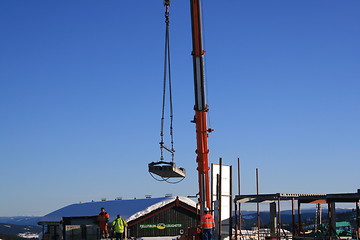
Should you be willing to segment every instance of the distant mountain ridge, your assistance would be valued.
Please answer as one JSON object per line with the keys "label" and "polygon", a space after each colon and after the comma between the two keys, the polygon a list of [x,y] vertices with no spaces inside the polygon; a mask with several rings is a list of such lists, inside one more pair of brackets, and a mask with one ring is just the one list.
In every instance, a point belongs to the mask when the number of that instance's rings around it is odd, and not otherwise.
{"label": "distant mountain ridge", "polygon": [[43,216],[15,216],[13,217],[0,217],[0,223],[14,224],[19,225],[27,225],[38,226],[38,224],[37,224],[42,217]]}

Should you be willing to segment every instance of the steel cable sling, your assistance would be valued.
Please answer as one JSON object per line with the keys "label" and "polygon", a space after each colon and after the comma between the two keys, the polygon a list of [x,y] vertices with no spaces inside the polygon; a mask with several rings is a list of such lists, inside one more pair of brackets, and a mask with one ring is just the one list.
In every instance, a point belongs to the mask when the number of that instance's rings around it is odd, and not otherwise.
{"label": "steel cable sling", "polygon": [[[163,161],[164,157],[163,149],[164,149],[171,153],[172,158],[172,162],[174,162],[174,152],[175,154],[174,146],[173,123],[173,116],[172,93],[172,86],[171,75],[170,52],[170,48],[169,25],[169,11],[168,6],[169,8],[170,2],[165,0],[164,4],[166,8],[165,15],[166,30],[165,35],[165,43],[164,66],[164,72],[163,85],[162,108],[161,126],[160,135],[161,139],[160,144],[160,160]],[[164,129],[165,113],[166,99],[166,95],[167,79],[169,86],[169,99],[170,121],[170,132],[171,144],[171,148],[166,147],[164,143]]]}
{"label": "steel cable sling", "polygon": [[[153,162],[149,164],[149,172],[152,177],[156,180],[161,181],[165,181],[173,184],[181,182],[185,177],[185,169],[181,168],[176,168],[174,161],[175,152],[174,148],[173,119],[174,114],[173,113],[172,88],[171,72],[170,55],[170,47],[169,24],[169,12],[170,0],[164,0],[165,12],[165,21],[166,25],[165,38],[164,61],[163,83],[162,100],[162,112],[161,116],[160,137],[160,162]],[[167,86],[169,93],[169,107],[170,127],[169,131],[171,147],[167,147],[164,142],[165,111],[166,106]],[[168,151],[171,155],[171,162],[165,161],[164,154],[164,150]],[[182,178],[177,181],[169,181],[169,178]],[[159,175],[161,178],[159,179],[154,177],[153,174]]]}

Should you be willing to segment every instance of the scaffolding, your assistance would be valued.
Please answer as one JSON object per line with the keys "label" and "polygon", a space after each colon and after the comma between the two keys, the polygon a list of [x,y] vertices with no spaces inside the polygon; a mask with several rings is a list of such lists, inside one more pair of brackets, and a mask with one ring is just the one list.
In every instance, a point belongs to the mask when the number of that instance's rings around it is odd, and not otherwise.
{"label": "scaffolding", "polygon": [[[250,239],[254,240],[275,239],[327,239],[331,240],[341,238],[336,230],[336,203],[354,203],[356,211],[356,220],[352,238],[359,239],[360,223],[360,213],[359,209],[360,189],[359,189],[354,193],[324,194],[281,193],[269,194],[239,195],[235,196],[235,239]],[[258,207],[260,203],[270,203],[270,229],[261,229],[260,220],[260,210],[257,206],[257,211],[258,221],[256,229],[248,230],[243,230],[241,223],[241,211],[237,211],[239,204],[245,204],[248,203],[256,203]],[[321,212],[321,204],[326,204],[328,211],[326,230],[322,235],[307,235],[302,227],[301,208],[305,204],[316,204],[318,209],[316,213],[317,217],[317,224],[325,226],[321,222],[321,216],[319,209],[319,207]],[[284,230],[281,218],[281,202],[285,201],[291,201],[291,219],[291,232]],[[297,215],[296,213],[295,204],[297,201]]]}

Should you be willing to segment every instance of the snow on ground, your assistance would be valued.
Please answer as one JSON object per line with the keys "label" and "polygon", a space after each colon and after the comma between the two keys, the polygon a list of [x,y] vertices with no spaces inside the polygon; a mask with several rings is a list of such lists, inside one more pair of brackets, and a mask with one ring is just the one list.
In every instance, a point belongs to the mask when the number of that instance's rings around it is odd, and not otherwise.
{"label": "snow on ground", "polygon": [[37,234],[29,232],[24,232],[26,233],[19,233],[18,236],[24,238],[28,239],[39,238],[39,234]]}

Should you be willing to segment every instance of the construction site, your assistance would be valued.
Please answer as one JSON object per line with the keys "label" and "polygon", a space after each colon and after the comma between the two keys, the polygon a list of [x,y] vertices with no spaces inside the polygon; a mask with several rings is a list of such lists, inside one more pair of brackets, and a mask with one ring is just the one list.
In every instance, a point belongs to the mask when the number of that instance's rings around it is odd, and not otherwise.
{"label": "construction site", "polygon": [[[204,60],[205,50],[203,46],[203,30],[201,0],[190,0],[191,17],[192,57],[194,84],[194,117],[192,121],[195,125],[196,133],[196,164],[198,191],[197,195],[191,197],[169,196],[165,198],[154,199],[150,197],[142,200],[137,199],[96,202],[71,205],[58,210],[45,216],[39,223],[43,228],[42,239],[46,240],[55,239],[84,239],[115,238],[112,234],[102,237],[97,226],[96,212],[101,206],[105,206],[113,216],[119,211],[124,213],[125,218],[129,224],[125,233],[125,238],[132,239],[182,239],[195,240],[206,239],[281,240],[296,239],[302,240],[321,239],[360,239],[360,211],[359,206],[360,190],[356,189],[353,193],[333,193],[325,194],[303,193],[277,193],[263,194],[257,189],[257,193],[252,195],[242,195],[240,187],[240,161],[238,164],[237,179],[238,192],[234,193],[233,165],[223,165],[221,157],[218,164],[210,163],[209,158],[209,151],[208,136],[213,130],[208,125],[208,116],[209,106],[206,98]],[[170,0],[164,0],[165,16],[165,47],[161,126],[160,137],[160,160],[148,163],[148,171],[154,179],[174,184],[181,182],[186,176],[186,169],[176,166],[172,120],[173,114],[172,101],[169,28],[170,22]],[[346,220],[341,219],[337,210],[337,205],[343,203],[352,204]],[[169,143],[165,143],[165,106],[169,106],[170,118]],[[248,205],[255,206],[252,222],[243,213],[244,208],[248,209]],[[311,219],[303,217],[303,210],[308,208],[309,204],[313,210]],[[285,220],[282,204],[291,205],[289,217]],[[262,209],[265,204],[268,210],[266,216]],[[72,209],[71,214],[67,214],[68,209]]]}
{"label": "construction site", "polygon": [[[2,230],[14,234],[11,228],[17,224],[12,216],[32,216],[41,240],[360,240],[360,186],[357,178],[359,166],[360,75],[359,18],[360,0],[246,0],[224,1],[207,0],[73,1],[20,1],[1,1],[0,14],[0,66],[2,114],[1,146],[2,174],[0,217],[13,222],[2,222]],[[260,182],[259,167],[264,169],[262,178]]]}

